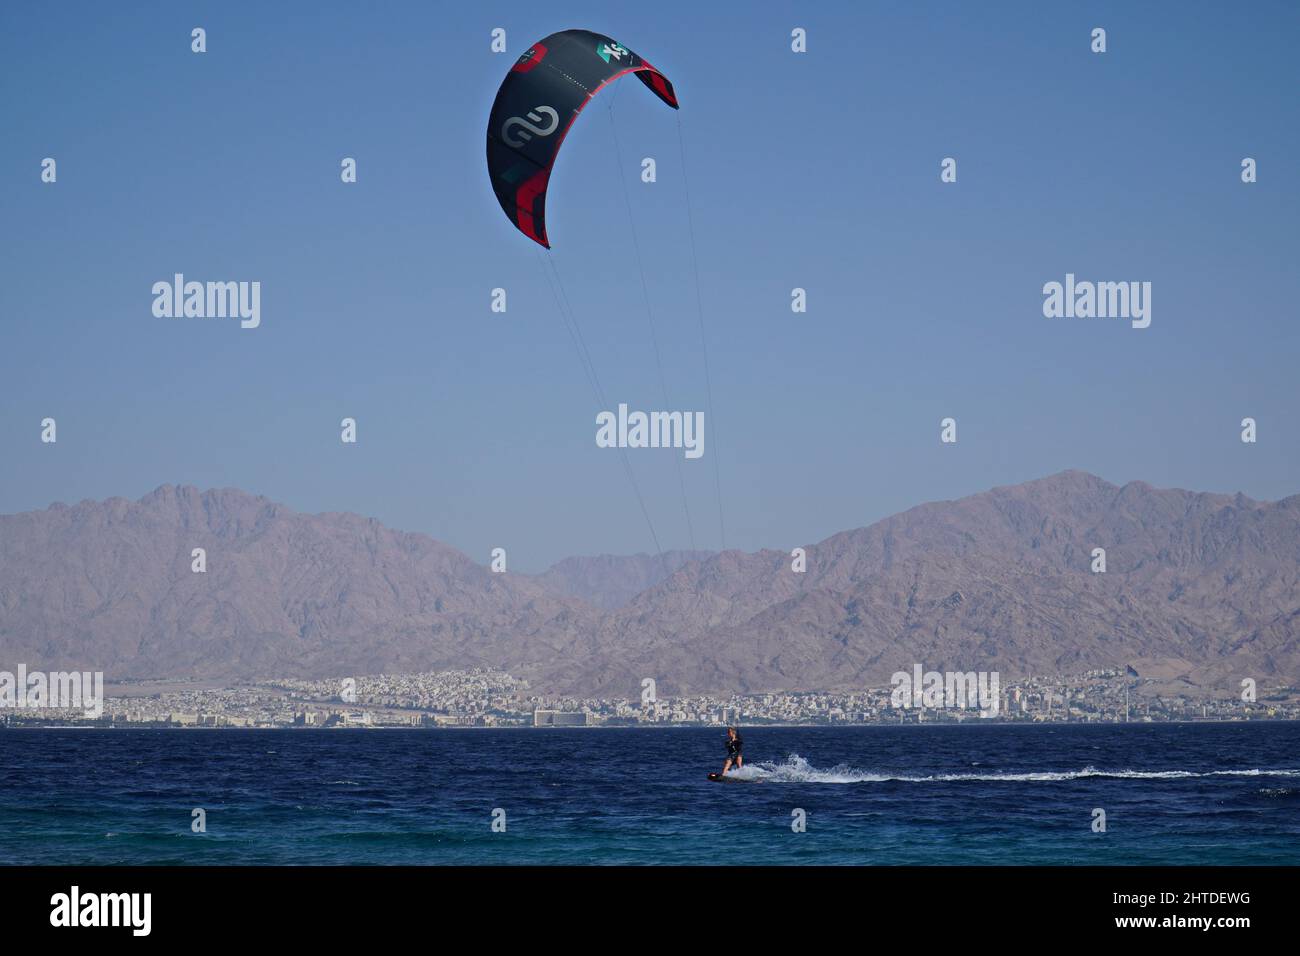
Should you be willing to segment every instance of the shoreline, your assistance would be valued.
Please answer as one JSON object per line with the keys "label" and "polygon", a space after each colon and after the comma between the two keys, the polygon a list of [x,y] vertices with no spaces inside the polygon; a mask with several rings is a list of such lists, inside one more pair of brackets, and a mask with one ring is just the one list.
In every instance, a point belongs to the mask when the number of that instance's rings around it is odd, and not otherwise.
{"label": "shoreline", "polygon": [[[343,731],[362,732],[386,731],[431,732],[498,731],[541,731],[656,730],[723,730],[724,724],[657,724],[601,725],[552,727],[516,726],[390,726],[290,727],[133,726],[28,725],[24,726],[0,725],[0,733],[7,731],[58,730],[84,731],[255,732],[261,731],[330,733]],[[744,723],[739,725],[751,729],[876,729],[900,727],[930,728],[937,727],[960,727],[968,724],[989,727],[1065,727],[1069,726],[1108,727],[1132,726],[1272,724],[1300,723],[1296,718],[1263,718],[1231,719],[1203,718],[1189,720],[1129,721],[1000,721],[978,720],[881,723]]]}

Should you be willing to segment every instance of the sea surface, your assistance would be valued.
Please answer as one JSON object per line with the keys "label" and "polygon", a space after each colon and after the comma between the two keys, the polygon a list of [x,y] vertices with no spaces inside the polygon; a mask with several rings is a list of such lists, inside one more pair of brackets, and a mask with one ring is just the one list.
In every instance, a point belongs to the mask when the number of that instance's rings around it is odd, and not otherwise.
{"label": "sea surface", "polygon": [[[743,727],[749,784],[709,783],[725,756],[722,730],[697,728],[462,730],[0,730],[0,863],[26,864],[1300,864],[1300,723],[902,726],[842,728]],[[206,833],[192,832],[195,808],[206,811]],[[1093,832],[1095,809],[1105,812],[1105,832]],[[801,810],[806,831],[791,829]]]}

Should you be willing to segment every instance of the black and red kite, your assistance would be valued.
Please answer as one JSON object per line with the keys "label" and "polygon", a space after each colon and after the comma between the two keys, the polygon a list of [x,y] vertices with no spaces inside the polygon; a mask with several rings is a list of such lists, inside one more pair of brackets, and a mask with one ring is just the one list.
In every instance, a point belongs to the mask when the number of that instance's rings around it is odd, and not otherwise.
{"label": "black and red kite", "polygon": [[653,66],[611,38],[585,30],[568,30],[550,35],[536,43],[521,56],[502,83],[492,107],[487,134],[487,162],[492,185],[503,210],[520,231],[546,248],[550,248],[545,221],[546,190],[557,153],[575,119],[593,96],[609,82],[632,72],[663,101],[676,110],[678,103],[671,83]]}

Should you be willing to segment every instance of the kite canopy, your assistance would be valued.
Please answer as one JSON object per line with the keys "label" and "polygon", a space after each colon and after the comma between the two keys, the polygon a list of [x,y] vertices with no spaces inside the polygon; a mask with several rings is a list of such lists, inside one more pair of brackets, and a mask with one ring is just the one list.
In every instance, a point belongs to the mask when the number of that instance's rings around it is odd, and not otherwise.
{"label": "kite canopy", "polygon": [[607,36],[583,30],[566,30],[543,38],[523,54],[503,81],[492,107],[487,134],[487,162],[492,185],[504,212],[522,233],[549,249],[545,219],[546,190],[557,153],[574,120],[593,96],[610,81],[632,72],[663,101],[675,109],[679,107],[672,85],[656,68]]}

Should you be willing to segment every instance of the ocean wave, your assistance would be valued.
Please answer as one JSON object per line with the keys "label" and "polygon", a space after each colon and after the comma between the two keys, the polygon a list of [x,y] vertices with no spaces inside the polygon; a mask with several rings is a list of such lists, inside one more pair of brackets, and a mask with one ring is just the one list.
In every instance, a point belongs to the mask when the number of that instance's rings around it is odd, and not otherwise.
{"label": "ocean wave", "polygon": [[1056,782],[1090,778],[1133,779],[1174,779],[1224,776],[1235,777],[1300,777],[1300,769],[1245,769],[1210,771],[1105,769],[1089,766],[1073,771],[1018,771],[916,775],[858,769],[842,764],[823,770],[812,766],[807,759],[795,754],[780,763],[770,762],[747,763],[744,767],[729,774],[742,779],[779,783],[816,783],[841,784],[895,782],[919,783],[972,782]]}

